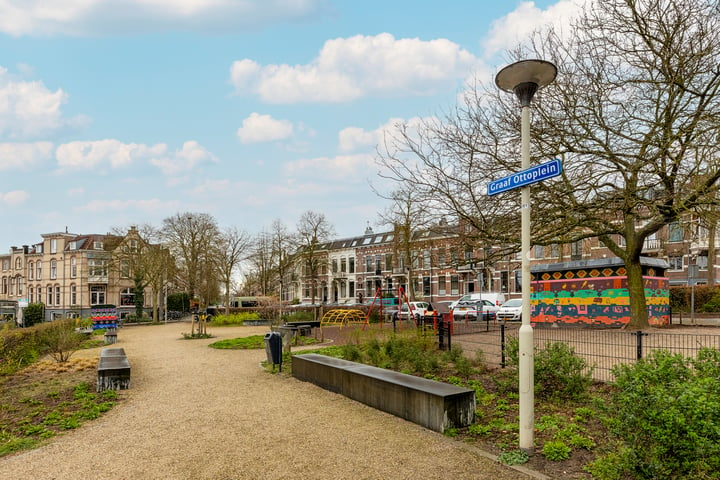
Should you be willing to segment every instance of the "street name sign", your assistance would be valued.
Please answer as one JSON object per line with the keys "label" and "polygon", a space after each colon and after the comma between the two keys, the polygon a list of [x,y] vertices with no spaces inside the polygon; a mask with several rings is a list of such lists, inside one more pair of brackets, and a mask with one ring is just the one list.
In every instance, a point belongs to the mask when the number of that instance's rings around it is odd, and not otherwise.
{"label": "street name sign", "polygon": [[488,184],[487,189],[487,195],[492,196],[500,193],[518,188],[542,181],[560,175],[562,171],[562,163],[560,159],[554,159],[549,161],[496,180]]}

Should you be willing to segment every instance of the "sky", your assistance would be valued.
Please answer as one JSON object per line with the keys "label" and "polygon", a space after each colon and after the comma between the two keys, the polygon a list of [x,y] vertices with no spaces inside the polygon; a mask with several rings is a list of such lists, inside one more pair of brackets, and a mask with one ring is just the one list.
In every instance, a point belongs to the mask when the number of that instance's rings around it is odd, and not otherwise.
{"label": "sky", "polygon": [[429,0],[105,0],[0,0],[0,252],[8,252],[11,246],[37,244],[45,233],[101,234],[135,225],[161,226],[163,219],[185,211],[212,214],[221,229],[232,226],[254,235],[268,229],[277,218],[293,232],[302,213],[309,210],[324,214],[339,238],[362,235],[368,225],[381,230],[380,213],[390,205],[372,190],[390,191],[378,176],[377,147],[385,131],[398,123],[441,115],[455,105],[460,94],[472,78],[492,85],[494,74],[507,64],[506,52],[542,24],[559,22],[576,12],[578,0],[543,1]]}

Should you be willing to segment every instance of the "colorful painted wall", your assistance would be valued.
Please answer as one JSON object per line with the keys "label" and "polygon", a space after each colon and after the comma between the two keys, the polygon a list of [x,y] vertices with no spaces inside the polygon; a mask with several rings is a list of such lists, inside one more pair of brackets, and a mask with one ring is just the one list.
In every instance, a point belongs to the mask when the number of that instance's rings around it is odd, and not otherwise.
{"label": "colorful painted wall", "polygon": [[[622,327],[630,321],[629,293],[627,287],[626,268],[615,259],[613,261],[571,262],[544,266],[533,271],[531,301],[532,321],[537,326],[548,326],[552,324],[583,326]],[[670,315],[668,278],[664,277],[664,266],[656,260],[643,267],[643,277],[650,325],[663,325],[669,323]]]}

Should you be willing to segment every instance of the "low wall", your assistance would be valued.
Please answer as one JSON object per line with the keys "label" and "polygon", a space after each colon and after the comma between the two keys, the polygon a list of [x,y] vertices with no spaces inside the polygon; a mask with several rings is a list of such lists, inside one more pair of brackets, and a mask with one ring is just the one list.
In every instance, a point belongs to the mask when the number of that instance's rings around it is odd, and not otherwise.
{"label": "low wall", "polygon": [[292,362],[293,377],[313,383],[321,387],[438,432],[442,432],[451,427],[463,427],[471,424],[474,420],[476,402],[474,391],[448,384],[345,360],[316,354],[294,355]]}

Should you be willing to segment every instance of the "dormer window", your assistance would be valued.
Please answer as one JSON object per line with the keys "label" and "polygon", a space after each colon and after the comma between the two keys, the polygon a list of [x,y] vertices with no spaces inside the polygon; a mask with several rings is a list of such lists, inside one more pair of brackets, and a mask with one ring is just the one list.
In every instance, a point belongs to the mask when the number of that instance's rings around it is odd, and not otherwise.
{"label": "dormer window", "polygon": [[102,250],[103,248],[103,242],[99,240],[95,240],[93,243],[93,249],[96,250]]}

